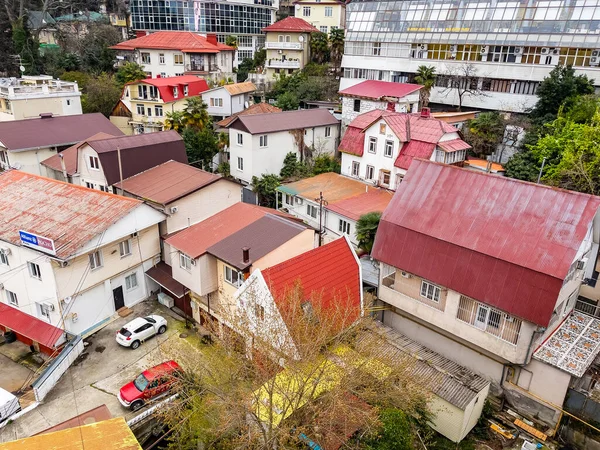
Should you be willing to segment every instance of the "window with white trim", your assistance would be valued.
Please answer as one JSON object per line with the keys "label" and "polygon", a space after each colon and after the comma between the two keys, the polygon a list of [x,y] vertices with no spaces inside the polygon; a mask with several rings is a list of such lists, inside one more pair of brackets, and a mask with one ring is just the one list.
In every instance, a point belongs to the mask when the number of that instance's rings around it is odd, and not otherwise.
{"label": "window with white trim", "polygon": [[27,262],[29,271],[31,277],[34,278],[41,280],[41,272],[40,268],[38,264],[31,262]]}
{"label": "window with white trim", "polygon": [[136,106],[136,110],[138,115],[142,115],[142,117],[145,113],[145,108],[143,104],[137,104]]}
{"label": "window with white trim", "polygon": [[356,161],[353,161],[352,163],[352,167],[351,172],[352,176],[359,177],[360,165],[360,163]]}
{"label": "window with white trim", "polygon": [[307,215],[313,218],[316,218],[318,213],[317,207],[309,204],[307,204]]}
{"label": "window with white trim", "polygon": [[7,290],[6,291],[7,299],[9,304],[14,306],[18,306],[18,300],[17,296],[14,292]]}
{"label": "window with white trim", "polygon": [[223,105],[223,99],[221,98],[210,98],[210,106],[213,107],[222,107]]}
{"label": "window with white trim", "polygon": [[47,320],[50,321],[50,316],[52,308],[53,307],[49,304],[45,303],[39,303],[37,304],[40,316],[41,316]]}
{"label": "window with white trim", "polygon": [[142,64],[151,64],[151,58],[150,53],[141,53],[141,58]]}
{"label": "window with white trim", "polygon": [[285,204],[289,205],[293,205],[293,196],[288,194],[285,194]]}
{"label": "window with white trim", "polygon": [[368,165],[367,164],[366,170],[366,174],[365,178],[368,180],[373,180],[374,178],[374,166]]}
{"label": "window with white trim", "polygon": [[102,267],[102,258],[101,251],[97,251],[95,252],[90,254],[89,257],[90,266],[91,270],[94,270],[98,268]]}
{"label": "window with white trim", "polygon": [[0,251],[0,264],[7,265],[7,266],[9,265],[8,256],[4,252]]}
{"label": "window with white trim", "polygon": [[237,160],[237,166],[238,170],[243,171],[244,169],[243,159],[242,157],[238,157]]}
{"label": "window with white trim", "polygon": [[325,17],[332,17],[333,13],[332,15],[332,7],[325,7]]}
{"label": "window with white trim", "polygon": [[424,280],[422,280],[421,285],[420,293],[421,297],[425,298],[434,302],[439,303],[441,291],[440,287]]}
{"label": "window with white trim", "polygon": [[123,257],[131,255],[131,244],[129,239],[122,241],[119,244],[119,251],[120,257]]}
{"label": "window with white trim", "polygon": [[262,147],[267,147],[268,143],[268,135],[263,135],[259,137],[259,146]]}
{"label": "window with white trim", "polygon": [[89,163],[90,169],[97,170],[99,170],[99,161],[98,157],[90,155],[89,158]]}
{"label": "window with white trim", "polygon": [[177,86],[174,86],[173,89],[173,96],[174,98],[178,98],[178,90]]}
{"label": "window with white trim", "polygon": [[338,231],[341,233],[349,235],[350,233],[350,224],[349,222],[342,219],[339,219],[339,224]]}
{"label": "window with white trim", "polygon": [[319,31],[326,34],[328,30],[328,27],[326,26],[319,26]]}
{"label": "window with white trim", "polygon": [[179,254],[179,261],[180,267],[185,269],[186,270],[190,271],[191,269],[191,258],[187,255],[181,252]]}
{"label": "window with white trim", "polygon": [[234,286],[237,287],[241,286],[244,280],[243,273],[236,270],[228,266],[225,266],[225,281]]}
{"label": "window with white trim", "polygon": [[461,294],[456,318],[461,321],[473,326],[486,333],[511,344],[516,345],[519,339],[522,321],[515,317],[465,296]]}
{"label": "window with white trim", "polygon": [[87,188],[92,189],[94,189],[94,184],[89,182],[85,182]]}
{"label": "window with white trim", "polygon": [[134,273],[130,275],[125,277],[126,290],[132,290],[138,287],[137,275],[138,274]]}
{"label": "window with white trim", "polygon": [[165,55],[164,53],[160,53],[159,56],[159,64],[164,65],[165,63]]}
{"label": "window with white trim", "polygon": [[243,137],[242,133],[237,133],[237,145],[243,145]]}
{"label": "window with white trim", "polygon": [[370,137],[369,140],[368,148],[368,152],[371,153],[375,154],[376,153],[377,143],[377,138],[373,137]]}
{"label": "window with white trim", "polygon": [[306,17],[310,17],[311,13],[311,7],[309,6],[304,6],[303,9],[303,16]]}
{"label": "window with white trim", "polygon": [[330,137],[331,135],[331,126],[330,128],[329,126],[325,128],[325,137]]}
{"label": "window with white trim", "polygon": [[386,157],[390,157],[390,159],[393,155],[393,141],[389,141],[389,140],[385,142],[384,156]]}
{"label": "window with white trim", "polygon": [[160,117],[164,116],[163,115],[163,107],[159,105],[156,105],[155,108],[155,116]]}
{"label": "window with white trim", "polygon": [[184,63],[184,55],[182,54],[174,54],[173,59],[174,57],[174,64],[177,65],[183,65]]}
{"label": "window with white trim", "polygon": [[188,85],[184,85],[183,88],[183,92],[184,96],[188,96],[189,92],[189,87]]}

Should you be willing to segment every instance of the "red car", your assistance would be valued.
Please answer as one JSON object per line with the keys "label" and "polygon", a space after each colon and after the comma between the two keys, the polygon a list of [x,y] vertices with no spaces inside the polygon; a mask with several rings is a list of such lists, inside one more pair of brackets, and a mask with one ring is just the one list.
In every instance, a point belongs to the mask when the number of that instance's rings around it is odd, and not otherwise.
{"label": "red car", "polygon": [[140,409],[147,402],[165,393],[172,388],[177,378],[181,373],[181,368],[176,362],[171,360],[160,364],[143,372],[133,381],[127,384],[121,388],[118,397],[119,400],[122,405],[134,411]]}

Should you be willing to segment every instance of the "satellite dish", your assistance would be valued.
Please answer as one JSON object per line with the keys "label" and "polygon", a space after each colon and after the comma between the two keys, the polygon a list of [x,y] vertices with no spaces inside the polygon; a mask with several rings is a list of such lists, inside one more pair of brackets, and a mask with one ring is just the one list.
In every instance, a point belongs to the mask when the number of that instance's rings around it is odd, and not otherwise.
{"label": "satellite dish", "polygon": [[71,302],[72,298],[71,296],[68,296],[64,298],[64,302],[65,304],[69,304]]}
{"label": "satellite dish", "polygon": [[298,38],[298,39],[300,42],[304,42],[304,38],[305,39],[303,35],[300,35]]}
{"label": "satellite dish", "polygon": [[19,69],[21,72],[25,72],[26,69],[25,68],[23,65],[20,65]]}
{"label": "satellite dish", "polygon": [[246,100],[244,103],[244,108],[248,108],[249,106],[248,102]]}

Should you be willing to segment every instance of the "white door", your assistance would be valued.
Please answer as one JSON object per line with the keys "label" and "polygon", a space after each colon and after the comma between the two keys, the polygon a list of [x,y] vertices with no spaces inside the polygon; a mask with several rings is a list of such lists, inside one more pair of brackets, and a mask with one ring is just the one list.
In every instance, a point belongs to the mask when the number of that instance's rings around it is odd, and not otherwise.
{"label": "white door", "polygon": [[477,309],[476,314],[474,325],[478,328],[482,329],[482,330],[486,329],[490,308],[486,306],[482,305],[478,305]]}

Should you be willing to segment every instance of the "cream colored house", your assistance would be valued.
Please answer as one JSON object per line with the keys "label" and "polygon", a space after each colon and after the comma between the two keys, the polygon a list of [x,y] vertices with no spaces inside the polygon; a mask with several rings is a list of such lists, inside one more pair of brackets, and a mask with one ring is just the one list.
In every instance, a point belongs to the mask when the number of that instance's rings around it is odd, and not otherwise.
{"label": "cream colored house", "polygon": [[320,31],[305,20],[295,17],[288,17],[263,29],[266,35],[265,48],[267,53],[265,65],[267,78],[271,79],[280,74],[290,74],[297,70],[301,69],[310,62],[310,37],[311,33]]}
{"label": "cream colored house", "polygon": [[329,34],[332,29],[344,29],[346,20],[346,6],[345,2],[336,0],[326,0],[322,1],[308,0],[299,0],[294,2],[295,8],[295,17],[304,19],[320,31],[324,33]]}

